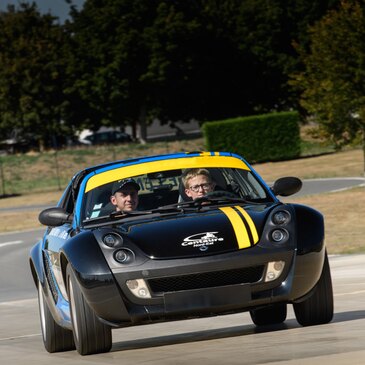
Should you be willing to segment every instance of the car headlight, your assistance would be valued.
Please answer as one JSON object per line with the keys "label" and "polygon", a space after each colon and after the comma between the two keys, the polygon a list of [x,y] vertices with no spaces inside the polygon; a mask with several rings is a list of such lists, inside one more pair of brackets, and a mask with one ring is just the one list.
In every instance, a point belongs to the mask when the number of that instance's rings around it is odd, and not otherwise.
{"label": "car headlight", "polygon": [[135,257],[135,255],[133,251],[129,249],[125,248],[121,249],[120,249],[114,252],[114,258],[118,263],[123,264],[128,264],[134,261]]}
{"label": "car headlight", "polygon": [[291,217],[290,213],[288,211],[284,210],[279,210],[273,214],[272,219],[273,223],[277,225],[282,225],[286,224],[290,221]]}
{"label": "car headlight", "polygon": [[113,232],[112,233],[108,233],[103,236],[102,240],[105,245],[112,248],[119,247],[123,245],[123,239],[120,235]]}
{"label": "car headlight", "polygon": [[282,229],[276,229],[271,232],[271,237],[274,242],[279,243],[283,241],[285,241],[288,236],[288,232],[286,230]]}

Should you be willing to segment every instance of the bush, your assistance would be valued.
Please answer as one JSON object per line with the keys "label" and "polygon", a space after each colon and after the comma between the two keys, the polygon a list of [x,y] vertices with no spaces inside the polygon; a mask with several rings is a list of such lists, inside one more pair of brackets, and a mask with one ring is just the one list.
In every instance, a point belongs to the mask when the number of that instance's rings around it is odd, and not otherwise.
{"label": "bush", "polygon": [[211,151],[226,151],[239,154],[252,163],[293,159],[300,155],[300,141],[299,114],[296,112],[282,112],[244,117],[240,117],[226,120],[207,122],[203,124],[202,129],[207,149]]}

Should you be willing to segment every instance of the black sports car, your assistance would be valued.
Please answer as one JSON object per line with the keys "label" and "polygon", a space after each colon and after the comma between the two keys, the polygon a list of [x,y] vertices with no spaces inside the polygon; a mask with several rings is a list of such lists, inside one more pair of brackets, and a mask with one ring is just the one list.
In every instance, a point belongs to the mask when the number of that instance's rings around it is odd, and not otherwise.
{"label": "black sports car", "polygon": [[[324,223],[322,214],[308,206],[281,203],[276,196],[289,196],[301,189],[301,181],[293,177],[280,178],[270,188],[242,157],[230,153],[192,152],[123,160],[85,169],[74,176],[56,207],[43,210],[38,218],[47,228],[43,238],[30,251],[30,267],[39,295],[40,316],[44,345],[47,351],[54,352],[75,349],[82,355],[109,351],[112,345],[111,329],[148,323],[247,311],[256,326],[281,323],[286,319],[288,303],[293,305],[297,321],[304,326],[327,323],[333,318],[333,298],[330,269],[324,243]],[[138,207],[134,209],[118,209],[113,197],[115,186],[126,181],[133,183],[138,195]],[[210,181],[187,187],[187,172],[191,169],[209,174]],[[203,192],[206,188],[206,193],[194,199],[191,191]]]}

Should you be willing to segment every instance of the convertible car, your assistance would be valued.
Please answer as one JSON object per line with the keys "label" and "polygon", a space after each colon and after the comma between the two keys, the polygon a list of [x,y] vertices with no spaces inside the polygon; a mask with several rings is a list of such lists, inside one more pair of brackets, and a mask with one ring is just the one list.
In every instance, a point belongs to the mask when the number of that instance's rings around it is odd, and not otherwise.
{"label": "convertible car", "polygon": [[[48,352],[57,352],[75,349],[83,355],[110,351],[112,344],[112,329],[135,325],[248,311],[255,326],[262,326],[283,323],[287,318],[287,305],[293,305],[296,320],[304,326],[328,323],[333,318],[333,297],[330,269],[324,242],[324,221],[321,213],[307,206],[280,202],[277,196],[290,196],[300,190],[303,183],[296,177],[282,177],[269,186],[241,156],[224,152],[191,152],[129,159],[87,168],[74,176],[65,190],[57,206],[40,212],[39,221],[47,227],[43,237],[30,251],[30,268],[38,292],[40,319],[44,345]],[[122,179],[131,179],[138,184],[139,205],[135,210],[117,211],[111,201],[114,183]],[[214,182],[215,189],[194,200],[187,195],[181,177],[188,168],[206,169]]]}

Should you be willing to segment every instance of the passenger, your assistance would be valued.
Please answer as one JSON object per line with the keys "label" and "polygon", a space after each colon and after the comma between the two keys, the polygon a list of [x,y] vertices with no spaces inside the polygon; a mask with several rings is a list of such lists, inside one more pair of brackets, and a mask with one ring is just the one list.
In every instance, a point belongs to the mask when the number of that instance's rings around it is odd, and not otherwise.
{"label": "passenger", "polygon": [[129,178],[127,179],[119,180],[113,184],[112,193],[110,199],[111,203],[115,206],[116,211],[129,211],[136,210],[139,202],[138,191],[140,190],[140,186],[138,184],[134,179]]}
{"label": "passenger", "polygon": [[184,171],[182,175],[182,180],[185,190],[186,195],[194,200],[195,199],[202,197],[208,193],[214,191],[215,184],[211,177],[209,172],[207,169],[199,168],[189,169]]}

